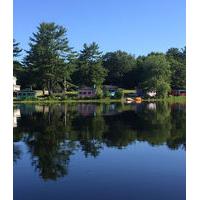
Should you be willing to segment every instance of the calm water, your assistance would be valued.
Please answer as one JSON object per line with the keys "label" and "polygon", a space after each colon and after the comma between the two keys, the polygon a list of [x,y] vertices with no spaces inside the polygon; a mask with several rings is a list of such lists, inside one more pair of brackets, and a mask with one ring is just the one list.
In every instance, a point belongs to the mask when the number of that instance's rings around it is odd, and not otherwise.
{"label": "calm water", "polygon": [[113,104],[66,104],[46,106],[38,105],[14,105],[14,200],[131,200],[185,200],[185,164],[186,145],[185,120],[185,105],[177,104],[172,105],[157,103],[150,103],[146,104],[133,104],[129,105]]}

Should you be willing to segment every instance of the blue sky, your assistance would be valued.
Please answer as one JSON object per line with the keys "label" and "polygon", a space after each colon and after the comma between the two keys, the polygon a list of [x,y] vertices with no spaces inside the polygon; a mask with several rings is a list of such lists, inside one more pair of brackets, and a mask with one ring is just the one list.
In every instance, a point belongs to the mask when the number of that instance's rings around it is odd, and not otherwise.
{"label": "blue sky", "polygon": [[160,51],[165,52],[168,48],[173,47],[181,48],[185,46],[186,38],[185,27],[186,29],[185,20],[185,0],[14,0],[14,38],[21,43],[21,47],[24,49],[28,49],[29,37],[36,31],[36,27],[42,22],[54,22],[67,28],[68,32],[69,43],[74,49],[78,51],[82,49],[83,43],[90,43],[94,41],[98,43],[102,52],[113,51],[120,49],[136,55],[145,55],[152,51]]}

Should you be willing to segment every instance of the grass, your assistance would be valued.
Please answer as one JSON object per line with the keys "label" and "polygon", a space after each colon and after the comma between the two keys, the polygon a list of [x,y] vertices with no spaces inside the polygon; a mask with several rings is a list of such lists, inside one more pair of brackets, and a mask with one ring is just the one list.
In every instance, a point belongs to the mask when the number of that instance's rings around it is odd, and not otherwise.
{"label": "grass", "polygon": [[[68,99],[64,100],[56,99],[47,99],[27,100],[14,100],[14,104],[19,103],[26,103],[24,104],[33,103],[37,103],[35,104],[42,103],[112,103],[117,102],[121,103],[125,102],[125,99],[115,99],[105,98],[103,99]],[[182,96],[171,96],[166,98],[160,99],[145,99],[142,101],[147,102],[155,102],[160,101],[172,103],[186,103],[186,97]]]}
{"label": "grass", "polygon": [[67,91],[64,93],[70,95],[68,94],[73,95],[79,94],[78,93],[78,91]]}
{"label": "grass", "polygon": [[156,101],[162,101],[172,103],[186,103],[186,97],[184,96],[168,96],[170,97],[159,99],[145,99],[143,100],[149,102]]}
{"label": "grass", "polygon": [[61,100],[57,99],[47,100],[38,100],[40,99],[36,100],[16,100],[15,99],[14,104],[21,103],[26,103],[24,104],[31,103],[108,103],[117,102],[115,103],[119,102],[123,102],[126,100],[122,99],[112,99],[106,98],[104,99],[73,99]]}
{"label": "grass", "polygon": [[132,93],[136,93],[136,90],[129,90],[123,89],[123,93],[126,94]]}

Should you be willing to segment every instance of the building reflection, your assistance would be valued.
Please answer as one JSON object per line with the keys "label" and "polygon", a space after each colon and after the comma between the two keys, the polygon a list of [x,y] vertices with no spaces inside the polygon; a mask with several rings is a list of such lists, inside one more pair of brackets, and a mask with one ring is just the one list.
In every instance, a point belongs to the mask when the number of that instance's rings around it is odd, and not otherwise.
{"label": "building reflection", "polygon": [[156,103],[148,103],[147,105],[147,109],[152,110],[156,110]]}
{"label": "building reflection", "polygon": [[13,108],[13,126],[14,128],[17,127],[17,122],[19,117],[20,118],[21,117],[21,113],[19,108],[15,108],[14,110]]}

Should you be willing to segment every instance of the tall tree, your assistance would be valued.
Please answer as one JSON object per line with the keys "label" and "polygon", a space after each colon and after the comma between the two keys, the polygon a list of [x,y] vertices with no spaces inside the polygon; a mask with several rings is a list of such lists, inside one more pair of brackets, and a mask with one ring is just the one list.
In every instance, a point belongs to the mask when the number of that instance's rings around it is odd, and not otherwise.
{"label": "tall tree", "polygon": [[103,59],[103,63],[104,67],[108,70],[108,75],[106,79],[106,81],[108,84],[112,84],[117,85],[121,87],[126,87],[124,88],[133,87],[135,84],[134,80],[134,75],[133,71],[135,70],[136,66],[136,60],[134,56],[129,54],[126,52],[118,50],[118,51],[113,52],[109,52],[104,55]]}
{"label": "tall tree", "polygon": [[14,59],[18,57],[19,55],[20,57],[20,53],[22,52],[22,49],[18,46],[21,44],[15,41],[17,40],[13,39],[13,57]]}
{"label": "tall tree", "polygon": [[72,48],[69,47],[67,35],[67,30],[62,26],[57,25],[54,23],[41,23],[37,28],[37,32],[33,33],[33,37],[30,38],[30,50],[26,52],[28,54],[25,59],[25,62],[29,69],[32,74],[32,83],[38,83],[37,87],[47,88],[50,94],[52,94],[58,84],[61,82],[64,84],[67,79],[70,79],[71,74],[73,70],[72,69],[71,60],[70,60],[72,53]]}
{"label": "tall tree", "polygon": [[18,42],[14,39],[13,40],[13,75],[17,77],[17,83],[23,88],[27,86],[28,85],[28,81],[27,78],[28,80],[27,67],[26,69],[21,61],[20,62],[19,56],[21,56],[22,49],[20,47],[20,43]]}
{"label": "tall tree", "polygon": [[171,72],[172,72],[171,85],[172,89],[185,89],[186,85],[186,47],[185,47],[180,50],[177,48],[170,48],[166,53],[166,57],[170,64]]}
{"label": "tall tree", "polygon": [[141,82],[141,86],[144,91],[156,91],[158,97],[166,97],[168,93],[170,90],[170,80],[171,74],[170,67],[169,63],[165,57],[165,55],[148,55],[144,60],[142,65],[143,71],[143,79]]}
{"label": "tall tree", "polygon": [[107,70],[102,66],[102,52],[99,51],[99,46],[94,41],[93,43],[88,45],[86,44],[83,45],[83,50],[81,50],[78,60],[78,67],[76,72],[74,75],[74,80],[77,84],[82,85],[92,86],[101,87],[101,86],[104,81],[107,74]]}

